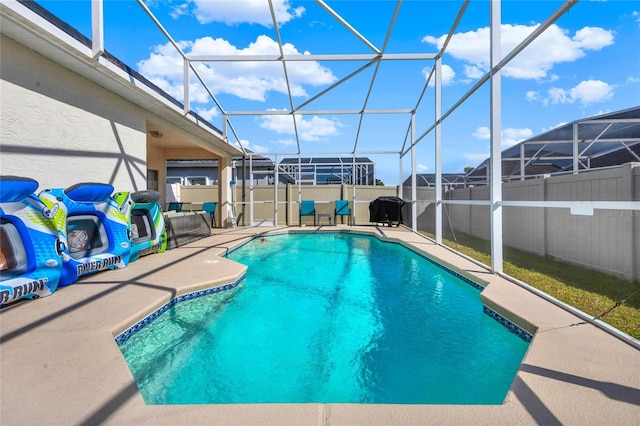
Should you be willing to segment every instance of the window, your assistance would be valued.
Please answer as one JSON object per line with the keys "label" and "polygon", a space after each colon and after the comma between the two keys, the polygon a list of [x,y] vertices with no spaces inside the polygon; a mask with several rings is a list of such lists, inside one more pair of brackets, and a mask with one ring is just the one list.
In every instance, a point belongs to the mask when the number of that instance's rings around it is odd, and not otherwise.
{"label": "window", "polygon": [[156,170],[147,169],[147,189],[152,190],[158,190],[158,171]]}
{"label": "window", "polygon": [[195,176],[191,177],[186,177],[186,185],[206,185],[207,183],[207,179],[206,177],[198,176]]}
{"label": "window", "polygon": [[107,234],[101,219],[94,215],[87,214],[79,215],[69,216],[67,220],[67,242],[70,255],[75,259],[86,257],[102,253],[108,250],[109,244]]}

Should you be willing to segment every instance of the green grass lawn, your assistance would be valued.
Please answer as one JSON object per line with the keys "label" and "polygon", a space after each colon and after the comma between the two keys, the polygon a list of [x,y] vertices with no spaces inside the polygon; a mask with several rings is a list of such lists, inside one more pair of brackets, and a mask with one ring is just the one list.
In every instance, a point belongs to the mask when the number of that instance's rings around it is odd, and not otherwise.
{"label": "green grass lawn", "polygon": [[[536,288],[580,310],[596,317],[603,315],[603,321],[635,338],[640,340],[640,291],[629,297],[633,293],[640,288],[640,284],[627,281],[598,272],[513,248],[505,247],[503,254],[504,259],[503,272]],[[443,243],[460,252],[487,265],[491,265],[490,242],[466,234],[456,233],[457,242],[452,240],[450,234],[443,238]],[[433,234],[422,232],[431,238],[436,238]],[[611,310],[620,301],[620,305]]]}

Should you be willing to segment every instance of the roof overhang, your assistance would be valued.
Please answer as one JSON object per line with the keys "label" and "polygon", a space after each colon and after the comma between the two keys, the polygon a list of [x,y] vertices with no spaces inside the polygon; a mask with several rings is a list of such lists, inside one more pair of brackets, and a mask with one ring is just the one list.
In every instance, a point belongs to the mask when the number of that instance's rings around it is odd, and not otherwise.
{"label": "roof overhang", "polygon": [[94,59],[90,48],[43,17],[17,1],[3,1],[0,5],[0,27],[2,34],[10,38],[56,63],[136,105],[161,119],[150,123],[150,130],[158,130],[167,136],[176,135],[181,137],[167,138],[162,142],[162,147],[198,147],[218,155],[239,155],[243,153],[235,146],[226,141],[223,134],[194,113],[185,114],[179,104],[172,101],[131,72],[127,72],[127,67],[119,66],[107,59],[107,55],[101,55]]}

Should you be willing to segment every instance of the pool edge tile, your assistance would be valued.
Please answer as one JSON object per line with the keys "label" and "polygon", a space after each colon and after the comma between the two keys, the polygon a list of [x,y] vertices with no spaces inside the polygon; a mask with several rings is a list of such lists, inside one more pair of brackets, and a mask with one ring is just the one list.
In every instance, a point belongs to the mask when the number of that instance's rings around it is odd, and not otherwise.
{"label": "pool edge tile", "polygon": [[113,337],[118,346],[122,346],[125,343],[138,332],[151,323],[169,309],[179,303],[212,294],[233,289],[239,285],[245,277],[245,273],[231,283],[222,284],[207,288],[182,294],[173,298],[152,312],[130,326],[118,334]]}

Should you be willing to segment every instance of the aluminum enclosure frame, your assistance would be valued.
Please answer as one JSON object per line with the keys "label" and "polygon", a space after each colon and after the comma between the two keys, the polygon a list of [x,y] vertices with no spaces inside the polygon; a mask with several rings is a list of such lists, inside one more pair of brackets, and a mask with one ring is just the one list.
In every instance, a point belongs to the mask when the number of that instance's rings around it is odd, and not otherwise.
{"label": "aluminum enclosure frame", "polygon": [[[490,0],[491,65],[489,71],[483,76],[447,111],[442,112],[442,58],[471,0],[461,1],[459,10],[440,50],[434,53],[391,54],[385,51],[403,1],[398,0],[382,47],[374,45],[322,0],[315,0],[327,13],[372,51],[368,54],[286,55],[272,0],[268,1],[279,51],[279,55],[215,56],[193,56],[187,55],[142,0],[136,1],[181,56],[183,63],[184,98],[183,111],[184,119],[190,119],[192,112],[189,93],[192,75],[197,79],[223,116],[222,137],[229,143],[230,134],[235,138],[240,149],[251,165],[252,155],[243,145],[231,118],[238,116],[282,115],[291,117],[295,130],[296,150],[292,152],[261,153],[260,156],[273,155],[277,157],[312,155],[301,150],[297,117],[304,115],[357,115],[359,121],[353,145],[341,152],[313,153],[319,155],[341,155],[354,157],[368,153],[361,148],[360,136],[365,116],[376,114],[406,115],[407,129],[405,139],[398,142],[399,150],[373,153],[397,156],[400,166],[399,193],[402,197],[402,160],[410,155],[412,189],[410,197],[412,217],[417,216],[416,181],[416,145],[433,132],[435,141],[434,151],[436,199],[436,242],[442,245],[442,204],[490,205],[491,211],[491,244],[492,248],[491,269],[497,273],[502,272],[502,206],[534,207],[532,201],[502,201],[502,183],[501,168],[502,160],[500,127],[501,109],[500,71],[555,22],[577,4],[579,0],[566,0],[553,13],[513,50],[500,55],[500,16],[501,0]],[[490,186],[490,201],[458,200],[444,200],[442,194],[442,123],[487,82],[491,87],[491,99],[489,107],[491,116]],[[197,71],[196,62],[263,61],[279,63],[282,67],[290,105],[287,111],[227,111]],[[373,109],[368,107],[369,99],[377,78],[380,65],[388,61],[430,61],[433,66],[414,105],[396,109]],[[294,104],[287,64],[298,61],[321,61],[360,61],[364,64],[345,77],[298,105]],[[369,68],[374,70],[360,109],[306,109],[312,102],[333,90]],[[103,0],[92,0],[92,34],[91,47],[85,54],[99,64],[105,64]],[[416,112],[422,104],[432,79],[435,85],[434,90],[435,115],[433,121],[422,134],[417,134]],[[577,209],[602,209],[600,202],[578,201],[558,202],[535,202],[535,207],[548,207]],[[574,131],[571,142],[573,171],[577,172],[586,149],[578,149],[579,131]],[[613,210],[640,210],[640,202],[607,202],[606,208]],[[596,136],[593,142],[607,140],[603,135]],[[274,215],[277,220],[277,197],[274,204]],[[415,219],[412,224],[413,231],[418,232]],[[519,161],[531,160],[521,154]],[[9,1],[3,3],[3,7],[12,7]],[[579,123],[574,123],[574,130],[578,130]],[[357,201],[354,187],[353,202]]]}

